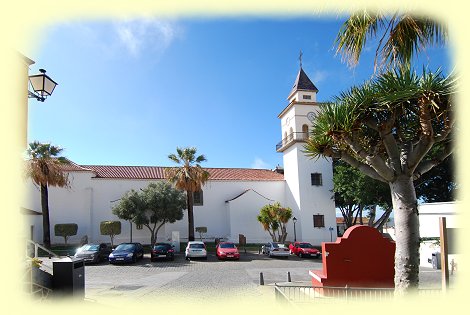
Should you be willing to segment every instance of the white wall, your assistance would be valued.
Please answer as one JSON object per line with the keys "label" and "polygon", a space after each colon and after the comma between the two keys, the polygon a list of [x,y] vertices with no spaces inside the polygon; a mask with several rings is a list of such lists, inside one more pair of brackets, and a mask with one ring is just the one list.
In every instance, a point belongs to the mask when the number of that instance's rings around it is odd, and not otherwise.
{"label": "white wall", "polygon": [[231,234],[229,238],[230,241],[238,242],[239,234],[243,234],[246,238],[247,243],[263,243],[272,240],[268,232],[264,230],[261,224],[257,220],[257,216],[259,214],[262,207],[268,204],[272,204],[275,202],[279,202],[282,204],[281,200],[270,200],[265,198],[252,190],[248,190],[247,192],[238,198],[227,203],[229,214],[230,212],[230,220]]}
{"label": "white wall", "polygon": [[[78,234],[69,238],[69,243],[79,243],[82,236],[87,235],[90,242],[110,242],[109,236],[100,235],[99,225],[101,221],[114,220],[120,219],[112,214],[112,206],[119,201],[125,192],[133,189],[138,190],[147,186],[152,180],[106,179],[92,178],[93,172],[71,172],[72,187],[68,189],[49,187],[49,201],[52,243],[63,243],[63,237],[54,237],[53,228],[56,223],[78,223]],[[231,225],[226,201],[232,199],[248,189],[253,189],[270,199],[284,203],[284,181],[209,181],[203,188],[203,206],[194,206],[195,227],[206,226],[209,232],[204,236],[208,238],[223,237],[230,237]],[[166,241],[170,239],[172,231],[179,231],[182,242],[187,240],[187,211],[184,211],[184,219],[173,224],[167,224],[161,228],[158,234],[158,241]],[[24,201],[24,207],[41,212],[39,189],[30,183]],[[133,241],[140,242],[146,244],[150,243],[150,231],[145,227],[141,230],[137,230],[134,224],[133,229]],[[130,225],[128,221],[120,220],[122,224],[122,233],[114,238],[114,243],[127,242],[130,238]],[[34,220],[35,241],[42,242],[42,216],[37,216],[26,220]],[[248,211],[253,211],[258,207],[248,203],[241,203]],[[238,230],[238,225],[233,223],[234,230]],[[29,230],[30,222],[26,222]],[[238,241],[238,232],[235,233]],[[198,238],[198,232],[194,237]],[[262,230],[261,225],[257,228]]]}

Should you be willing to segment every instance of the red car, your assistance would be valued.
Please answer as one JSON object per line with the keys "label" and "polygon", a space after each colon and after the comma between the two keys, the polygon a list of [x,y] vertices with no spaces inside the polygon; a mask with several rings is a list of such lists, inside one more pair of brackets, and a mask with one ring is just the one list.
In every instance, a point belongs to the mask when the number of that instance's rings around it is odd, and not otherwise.
{"label": "red car", "polygon": [[232,259],[239,260],[240,256],[239,252],[235,244],[230,242],[221,242],[217,244],[216,249],[216,255],[218,259]]}
{"label": "red car", "polygon": [[305,257],[317,257],[320,255],[320,251],[312,246],[310,243],[304,242],[295,242],[290,244],[289,245],[289,249],[291,253],[297,255],[302,258]]}

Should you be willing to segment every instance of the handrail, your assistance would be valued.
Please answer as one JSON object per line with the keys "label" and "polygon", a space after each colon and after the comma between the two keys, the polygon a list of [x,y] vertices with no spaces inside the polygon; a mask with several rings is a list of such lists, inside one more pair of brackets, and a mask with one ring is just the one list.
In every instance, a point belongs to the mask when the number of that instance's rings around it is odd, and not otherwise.
{"label": "handrail", "polygon": [[306,141],[308,138],[308,132],[292,132],[282,139],[276,146],[276,151],[278,151],[282,148],[294,142],[295,141]]}
{"label": "handrail", "polygon": [[[59,257],[61,257],[43,246],[31,240],[26,240],[28,246],[28,244],[30,244],[34,245],[34,257],[32,258],[37,258],[38,256],[38,250],[39,248],[43,250],[49,254],[50,256]],[[26,248],[26,256],[29,257],[28,248]]]}

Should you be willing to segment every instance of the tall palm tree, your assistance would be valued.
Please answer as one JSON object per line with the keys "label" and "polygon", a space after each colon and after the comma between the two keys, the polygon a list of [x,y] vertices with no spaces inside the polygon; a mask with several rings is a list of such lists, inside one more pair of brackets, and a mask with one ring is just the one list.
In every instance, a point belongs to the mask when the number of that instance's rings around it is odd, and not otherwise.
{"label": "tall palm tree", "polygon": [[168,158],[181,166],[166,169],[166,176],[169,181],[175,184],[176,188],[186,191],[188,214],[188,241],[194,241],[195,237],[193,206],[193,193],[201,190],[202,187],[209,178],[209,173],[200,166],[200,163],[206,161],[205,155],[196,156],[197,149],[193,147],[188,147],[184,148],[176,147],[177,154],[170,154]]}
{"label": "tall palm tree", "polygon": [[341,54],[350,66],[355,66],[359,61],[359,57],[369,39],[378,39],[378,44],[374,64],[376,69],[378,68],[382,70],[392,67],[409,68],[414,55],[422,51],[429,46],[446,43],[447,39],[447,31],[446,27],[433,20],[404,13],[396,13],[391,16],[387,16],[380,13],[371,13],[366,11],[362,11],[351,15],[342,26],[335,41],[336,52]]}
{"label": "tall palm tree", "polygon": [[41,203],[43,223],[43,243],[46,248],[50,248],[51,244],[50,237],[50,223],[49,216],[48,193],[48,186],[61,187],[69,187],[68,173],[64,172],[62,165],[69,164],[69,161],[64,157],[59,156],[63,149],[59,147],[46,143],[42,143],[35,141],[30,143],[27,152],[29,159],[26,168],[26,173],[33,181],[36,184],[40,187],[41,197]]}

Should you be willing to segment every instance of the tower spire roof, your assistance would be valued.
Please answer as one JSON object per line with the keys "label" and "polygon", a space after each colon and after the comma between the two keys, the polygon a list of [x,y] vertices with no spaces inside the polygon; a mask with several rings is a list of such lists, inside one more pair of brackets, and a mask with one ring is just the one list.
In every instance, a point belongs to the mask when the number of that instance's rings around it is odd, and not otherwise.
{"label": "tower spire roof", "polygon": [[303,70],[301,66],[298,73],[298,74],[292,89],[289,95],[291,95],[294,93],[299,90],[308,91],[318,92],[317,88],[308,77],[306,73]]}
{"label": "tower spire roof", "polygon": [[302,58],[303,54],[301,49],[299,55],[299,65],[300,65],[298,74],[296,80],[292,89],[289,95],[291,95],[297,91],[299,90],[308,91],[318,92],[318,90],[316,87],[308,77],[302,68]]}

